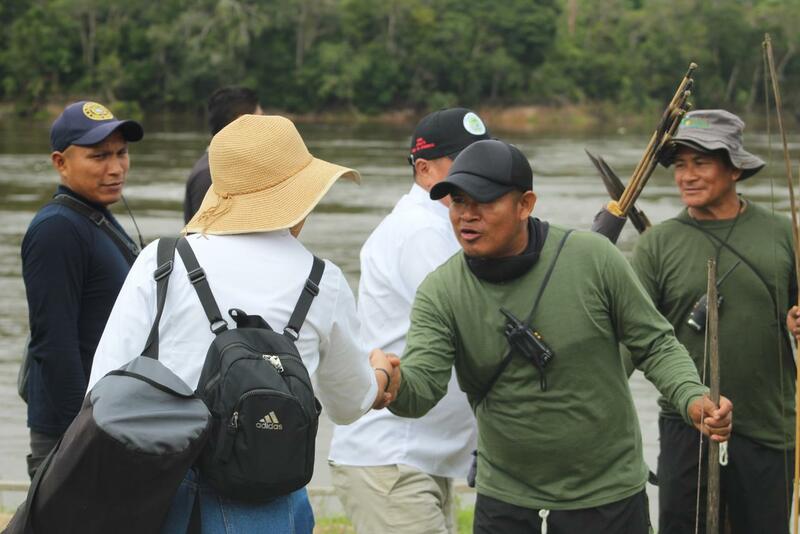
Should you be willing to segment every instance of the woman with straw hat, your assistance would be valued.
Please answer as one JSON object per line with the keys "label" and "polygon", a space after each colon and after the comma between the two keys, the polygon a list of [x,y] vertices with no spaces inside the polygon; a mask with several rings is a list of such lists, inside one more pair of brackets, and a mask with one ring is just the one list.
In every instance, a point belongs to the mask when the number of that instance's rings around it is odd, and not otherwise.
{"label": "woman with straw hat", "polygon": [[[339,177],[359,181],[358,172],[312,157],[292,122],[283,117],[243,115],[219,132],[211,141],[209,155],[212,184],[198,212],[184,229],[221,310],[237,308],[262,316],[270,325],[286,325],[312,265],[312,254],[296,239],[305,218]],[[330,418],[337,424],[348,424],[373,407],[382,407],[389,397],[385,392],[393,364],[383,357],[369,363],[367,348],[360,345],[354,297],[340,269],[327,260],[318,291],[295,344],[310,374],[316,374],[316,392]],[[203,533],[233,532],[311,533],[314,520],[305,488],[266,503],[236,502],[219,495],[192,472],[179,489],[162,532],[185,532],[198,491]],[[89,387],[108,372],[122,365],[142,347],[155,315],[156,287],[152,274],[156,267],[156,244],[151,244],[140,254],[121,291],[96,352]],[[207,350],[214,336],[188,278],[179,272],[172,277],[160,326],[160,359],[190,386],[196,388]],[[182,261],[175,260],[174,271],[185,271]]]}

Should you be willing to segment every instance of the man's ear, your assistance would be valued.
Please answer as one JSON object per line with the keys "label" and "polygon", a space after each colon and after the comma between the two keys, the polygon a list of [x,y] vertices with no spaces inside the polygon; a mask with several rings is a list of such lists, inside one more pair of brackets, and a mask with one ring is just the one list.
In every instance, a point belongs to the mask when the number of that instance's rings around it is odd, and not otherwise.
{"label": "man's ear", "polygon": [[522,193],[519,199],[520,211],[520,218],[524,220],[530,216],[534,209],[537,199],[536,194],[531,191],[526,191]]}
{"label": "man's ear", "polygon": [[428,160],[419,158],[414,160],[415,173],[416,177],[424,180],[430,172],[430,166]]}
{"label": "man's ear", "polygon": [[63,153],[58,151],[51,152],[51,162],[55,170],[60,174],[64,168],[66,159]]}

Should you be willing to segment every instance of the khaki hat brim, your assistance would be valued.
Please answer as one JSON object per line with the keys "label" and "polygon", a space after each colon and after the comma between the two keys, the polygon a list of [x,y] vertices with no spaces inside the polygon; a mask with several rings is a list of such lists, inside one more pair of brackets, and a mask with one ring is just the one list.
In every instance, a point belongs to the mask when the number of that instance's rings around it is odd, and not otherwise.
{"label": "khaki hat brim", "polygon": [[322,160],[314,158],[307,166],[277,185],[263,190],[245,194],[231,195],[224,198],[216,193],[212,184],[205,196],[198,211],[184,228],[183,233],[200,233],[220,235],[262,232],[291,228],[306,218],[336,181],[340,178],[350,179],[356,182],[360,182],[360,175],[357,171]]}

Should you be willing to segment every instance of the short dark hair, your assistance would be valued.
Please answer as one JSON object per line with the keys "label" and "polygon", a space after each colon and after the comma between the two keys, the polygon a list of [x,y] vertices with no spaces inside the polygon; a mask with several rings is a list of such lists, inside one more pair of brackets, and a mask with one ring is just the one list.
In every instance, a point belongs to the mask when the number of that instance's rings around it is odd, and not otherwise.
{"label": "short dark hair", "polygon": [[233,86],[219,88],[210,97],[207,104],[209,126],[213,136],[231,122],[240,116],[246,114],[253,113],[259,105],[258,95],[251,89],[245,87]]}

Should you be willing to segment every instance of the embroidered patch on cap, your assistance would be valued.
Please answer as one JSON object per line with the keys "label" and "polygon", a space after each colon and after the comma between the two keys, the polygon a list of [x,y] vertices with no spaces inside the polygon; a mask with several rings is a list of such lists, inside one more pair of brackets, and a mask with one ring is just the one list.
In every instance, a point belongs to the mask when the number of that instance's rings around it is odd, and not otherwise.
{"label": "embroidered patch on cap", "polygon": [[436,144],[431,142],[426,141],[424,137],[419,137],[416,139],[415,146],[411,149],[411,153],[414,154],[421,150],[425,150],[436,147]]}
{"label": "embroidered patch on cap", "polygon": [[463,125],[466,131],[474,135],[482,135],[486,133],[486,128],[484,124],[480,118],[473,112],[469,112],[464,115],[463,120]]}
{"label": "embroidered patch on cap", "polygon": [[85,116],[90,119],[95,120],[106,120],[114,118],[112,113],[104,106],[95,102],[86,102],[82,109]]}
{"label": "embroidered patch on cap", "polygon": [[703,129],[711,127],[707,120],[699,118],[688,118],[684,118],[680,124],[681,127],[688,128],[699,128]]}

